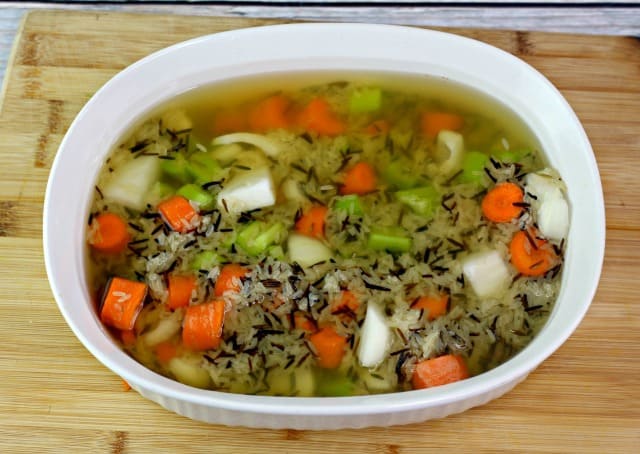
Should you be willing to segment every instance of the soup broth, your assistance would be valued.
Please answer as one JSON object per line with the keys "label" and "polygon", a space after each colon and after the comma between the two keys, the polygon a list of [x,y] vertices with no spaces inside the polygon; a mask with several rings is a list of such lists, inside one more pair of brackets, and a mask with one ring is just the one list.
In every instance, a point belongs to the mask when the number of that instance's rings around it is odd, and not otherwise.
{"label": "soup broth", "polygon": [[194,90],[158,107],[130,130],[108,157],[98,177],[88,223],[89,281],[100,317],[126,352],[150,369],[188,385],[227,392],[291,396],[335,396],[393,392],[447,384],[497,367],[526,346],[545,324],[558,293],[569,210],[562,180],[547,164],[535,138],[518,116],[484,94],[442,79],[379,73],[302,73],[241,79]]}

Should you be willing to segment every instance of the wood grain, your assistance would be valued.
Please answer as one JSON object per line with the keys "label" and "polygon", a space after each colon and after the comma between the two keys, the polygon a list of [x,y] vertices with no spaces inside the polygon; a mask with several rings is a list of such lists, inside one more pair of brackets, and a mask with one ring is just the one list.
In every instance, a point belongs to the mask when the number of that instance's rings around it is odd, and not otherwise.
{"label": "wood grain", "polygon": [[637,174],[640,165],[640,47],[636,39],[627,38],[455,29],[458,33],[488,42],[526,59],[558,85],[584,123],[601,170],[608,216],[607,250],[600,288],[586,317],[571,339],[511,393],[482,407],[444,419],[400,427],[325,432],[258,430],[205,425],[173,414],[131,392],[123,392],[120,379],[95,360],[72,334],[59,312],[48,287],[43,261],[40,216],[48,172],[58,144],[76,113],[96,89],[120,69],[156,49],[198,35],[269,22],[264,20],[98,13],[42,12],[27,15],[9,68],[0,115],[0,299],[0,452],[9,452],[229,452],[362,452],[405,453],[447,448],[473,452],[632,452],[640,442],[640,281],[637,277],[640,261],[640,195]]}

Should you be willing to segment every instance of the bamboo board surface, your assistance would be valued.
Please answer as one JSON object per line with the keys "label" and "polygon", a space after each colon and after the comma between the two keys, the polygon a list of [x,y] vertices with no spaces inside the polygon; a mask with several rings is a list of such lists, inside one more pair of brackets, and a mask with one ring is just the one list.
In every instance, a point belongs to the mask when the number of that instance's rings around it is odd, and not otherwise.
{"label": "bamboo board surface", "polygon": [[6,75],[0,117],[0,452],[194,452],[377,452],[400,453],[450,448],[465,452],[633,452],[640,443],[640,255],[640,133],[640,41],[628,38],[457,29],[452,31],[490,43],[524,59],[546,75],[565,95],[582,121],[591,140],[602,176],[608,221],[606,258],[599,290],[589,312],[576,332],[561,348],[509,394],[486,405],[443,419],[405,426],[324,432],[248,429],[206,425],[171,413],[131,391],[124,393],[120,379],[94,359],[70,331],[59,312],[49,288],[44,267],[41,236],[41,215],[47,176],[57,148],[72,119],[89,97],[116,72],[153,51],[194,36],[272,22],[254,19],[38,11],[25,16]]}

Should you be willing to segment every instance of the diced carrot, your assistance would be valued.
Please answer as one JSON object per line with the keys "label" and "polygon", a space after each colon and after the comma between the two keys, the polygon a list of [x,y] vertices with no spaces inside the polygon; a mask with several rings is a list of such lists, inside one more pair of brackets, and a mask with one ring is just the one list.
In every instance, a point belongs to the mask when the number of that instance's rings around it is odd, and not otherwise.
{"label": "diced carrot", "polygon": [[222,296],[226,291],[239,292],[242,285],[242,280],[248,273],[248,269],[236,264],[229,264],[224,266],[223,266],[217,279],[216,282],[214,291],[216,296]]}
{"label": "diced carrot", "polygon": [[526,276],[540,276],[544,274],[557,264],[558,258],[551,245],[546,241],[536,237],[536,232],[532,231],[519,231],[513,236],[509,247],[511,258],[511,262],[520,273]]}
{"label": "diced carrot", "polygon": [[248,122],[246,113],[238,109],[234,110],[228,110],[217,113],[214,117],[212,124],[212,132],[216,135],[218,135],[236,132],[245,131],[248,127]]}
{"label": "diced carrot", "polygon": [[371,123],[365,128],[365,132],[369,135],[373,136],[377,136],[382,134],[386,134],[390,131],[390,126],[388,121],[384,119],[379,119]]}
{"label": "diced carrot", "polygon": [[447,313],[449,302],[449,296],[446,292],[438,295],[429,295],[420,297],[412,304],[411,308],[421,310],[423,309],[427,311],[427,316],[428,320],[433,320]]}
{"label": "diced carrot", "polygon": [[171,274],[168,278],[168,297],[166,305],[168,309],[175,309],[189,305],[193,291],[196,289],[197,283],[197,278],[192,275],[177,275]]}
{"label": "diced carrot", "polygon": [[469,377],[468,370],[463,358],[457,355],[450,354],[418,362],[412,377],[412,384],[414,389],[422,389],[452,383]]}
{"label": "diced carrot", "polygon": [[177,355],[178,350],[176,344],[170,341],[166,341],[160,343],[155,346],[154,350],[157,358],[160,363],[166,364]]}
{"label": "diced carrot", "polygon": [[123,379],[121,379],[121,383],[123,392],[126,392],[131,390],[132,389],[128,382]]}
{"label": "diced carrot", "polygon": [[283,95],[277,94],[262,100],[249,110],[249,126],[251,130],[258,132],[264,132],[275,129],[285,129],[289,127],[291,122],[288,116],[288,112],[290,104],[290,100]]}
{"label": "diced carrot", "polygon": [[175,195],[166,200],[165,200],[158,205],[158,210],[167,224],[175,231],[183,233],[193,230],[198,219],[198,213],[184,196]]}
{"label": "diced carrot", "polygon": [[422,132],[427,136],[432,138],[437,136],[441,130],[449,130],[456,131],[461,129],[464,123],[463,117],[455,114],[444,112],[426,112],[422,114],[420,123]]}
{"label": "diced carrot", "polygon": [[118,277],[113,277],[108,284],[103,297],[100,315],[102,322],[112,327],[122,330],[132,330],[138,315],[143,306],[144,300],[146,296],[148,288],[146,284]]}
{"label": "diced carrot", "polygon": [[521,205],[523,201],[524,195],[523,191],[517,184],[509,182],[504,182],[497,185],[488,192],[483,199],[481,205],[483,214],[488,220],[499,223],[504,222],[508,222],[519,217],[523,209]]}
{"label": "diced carrot", "polygon": [[340,314],[354,314],[358,309],[360,305],[360,301],[356,295],[352,292],[348,290],[344,290],[340,292],[340,297],[333,301],[331,305],[331,313],[335,315]]}
{"label": "diced carrot", "polygon": [[110,254],[117,254],[125,250],[130,239],[127,224],[120,216],[112,213],[101,213],[92,220],[88,241],[92,248],[103,253]]}
{"label": "diced carrot", "polygon": [[221,342],[225,311],[225,304],[224,300],[216,300],[206,303],[187,307],[185,314],[182,331],[183,346],[192,350],[207,350],[217,348]]}
{"label": "diced carrot", "polygon": [[325,327],[308,337],[313,345],[317,354],[317,362],[320,367],[332,369],[339,366],[345,353],[347,338],[340,335],[331,327]]}
{"label": "diced carrot", "polygon": [[340,189],[341,195],[356,194],[362,195],[373,191],[376,189],[377,179],[375,171],[371,165],[361,160],[347,171],[344,176],[344,182]]}
{"label": "diced carrot", "polygon": [[136,340],[136,335],[134,330],[121,330],[120,335],[123,345],[127,346],[131,346],[135,344]]}
{"label": "diced carrot", "polygon": [[323,98],[318,97],[309,102],[299,114],[297,119],[298,125],[307,131],[316,133],[320,135],[333,136],[339,135],[345,131],[346,127],[336,116],[332,111],[328,102]]}
{"label": "diced carrot", "polygon": [[294,327],[297,329],[313,333],[318,329],[315,323],[309,316],[302,312],[299,311],[294,314]]}
{"label": "diced carrot", "polygon": [[328,210],[327,206],[319,205],[314,205],[295,222],[295,230],[299,233],[309,236],[320,238],[324,238],[325,221]]}

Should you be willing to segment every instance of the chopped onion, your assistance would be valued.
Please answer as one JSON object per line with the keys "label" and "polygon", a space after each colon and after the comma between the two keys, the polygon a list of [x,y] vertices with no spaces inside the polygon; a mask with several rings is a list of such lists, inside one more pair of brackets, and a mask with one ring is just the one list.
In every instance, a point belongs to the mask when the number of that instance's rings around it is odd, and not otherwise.
{"label": "chopped onion", "polygon": [[251,133],[238,132],[240,133],[233,133],[216,137],[212,142],[213,145],[226,145],[234,143],[245,143],[256,146],[269,156],[276,157],[280,154],[281,146],[273,140],[263,135]]}

